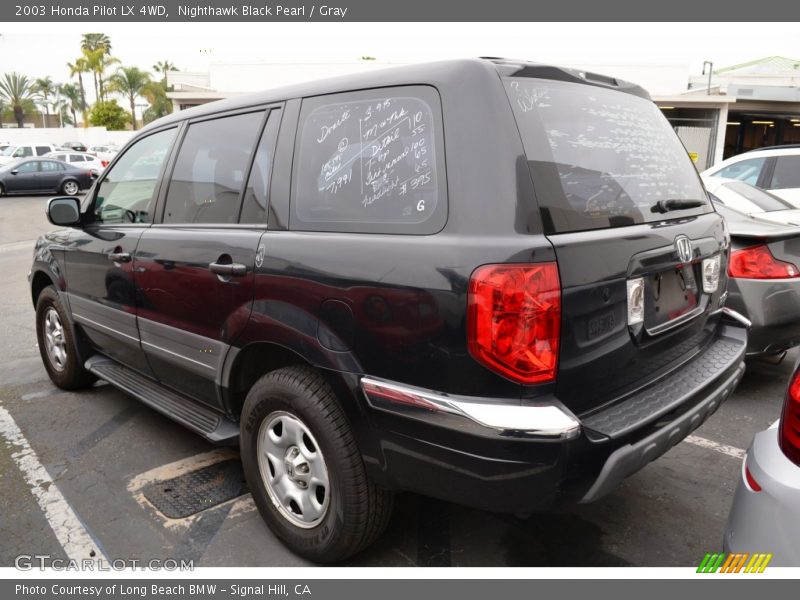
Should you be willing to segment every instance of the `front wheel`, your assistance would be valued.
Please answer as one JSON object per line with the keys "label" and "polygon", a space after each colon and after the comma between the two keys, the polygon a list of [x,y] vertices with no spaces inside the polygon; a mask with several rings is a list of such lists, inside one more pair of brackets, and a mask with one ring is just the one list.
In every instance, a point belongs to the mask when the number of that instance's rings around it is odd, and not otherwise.
{"label": "front wheel", "polygon": [[249,392],[243,408],[240,445],[244,469],[251,492],[262,516],[274,534],[296,553],[314,561],[328,563],[344,560],[368,546],[383,532],[391,515],[393,496],[367,479],[364,465],[345,417],[332,390],[318,373],[309,367],[288,367],[271,372],[257,381]]}
{"label": "front wheel", "polygon": [[79,191],[79,184],[75,181],[69,180],[64,182],[62,186],[62,194],[69,196],[75,196]]}
{"label": "front wheel", "polygon": [[84,369],[75,334],[69,325],[66,312],[55,289],[51,286],[44,289],[38,297],[36,307],[36,321],[37,339],[42,361],[51,380],[59,388],[71,390],[89,386],[96,380],[95,376]]}

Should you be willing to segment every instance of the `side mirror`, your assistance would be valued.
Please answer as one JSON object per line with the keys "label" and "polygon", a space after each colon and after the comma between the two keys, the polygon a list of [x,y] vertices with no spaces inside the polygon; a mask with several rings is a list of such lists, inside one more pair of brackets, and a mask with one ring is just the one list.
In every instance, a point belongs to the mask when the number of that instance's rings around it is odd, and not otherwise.
{"label": "side mirror", "polygon": [[78,198],[74,197],[57,197],[49,200],[46,211],[48,220],[54,225],[59,226],[74,226],[80,224],[80,203]]}
{"label": "side mirror", "polygon": [[16,175],[18,174],[18,170],[16,169],[15,169],[10,172],[12,175]]}

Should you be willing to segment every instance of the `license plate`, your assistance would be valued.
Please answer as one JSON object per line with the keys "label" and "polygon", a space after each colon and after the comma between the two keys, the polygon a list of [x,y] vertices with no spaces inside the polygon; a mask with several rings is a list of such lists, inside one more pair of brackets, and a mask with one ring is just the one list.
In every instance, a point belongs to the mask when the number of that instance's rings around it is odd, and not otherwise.
{"label": "license plate", "polygon": [[614,329],[615,321],[613,313],[607,313],[589,320],[588,325],[587,337],[591,340],[610,332]]}
{"label": "license plate", "polygon": [[697,306],[699,299],[699,292],[692,266],[686,266],[655,274],[649,277],[646,305],[646,324],[651,327],[661,325],[678,318],[690,312]]}

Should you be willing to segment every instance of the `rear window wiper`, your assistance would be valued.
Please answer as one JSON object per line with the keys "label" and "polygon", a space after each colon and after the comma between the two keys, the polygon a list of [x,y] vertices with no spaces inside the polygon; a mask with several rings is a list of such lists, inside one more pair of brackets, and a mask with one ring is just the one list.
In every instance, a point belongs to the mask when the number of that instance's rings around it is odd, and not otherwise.
{"label": "rear window wiper", "polygon": [[707,202],[702,200],[680,199],[669,199],[667,200],[661,200],[651,207],[651,212],[656,213],[666,213],[675,210],[681,210],[701,207],[707,204]]}

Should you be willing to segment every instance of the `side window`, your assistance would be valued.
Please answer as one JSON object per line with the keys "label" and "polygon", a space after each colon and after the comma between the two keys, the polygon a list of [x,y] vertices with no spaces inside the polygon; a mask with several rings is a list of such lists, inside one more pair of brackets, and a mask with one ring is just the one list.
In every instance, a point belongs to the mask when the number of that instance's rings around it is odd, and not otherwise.
{"label": "side window", "polygon": [[13,157],[16,158],[26,157],[33,156],[33,152],[31,147],[27,146],[20,147],[14,152]]}
{"label": "side window", "polygon": [[150,223],[155,202],[156,187],[161,170],[173,142],[177,129],[171,128],[148,136],[138,141],[125,151],[113,168],[107,171],[98,189],[93,209],[95,222],[104,223]]}
{"label": "side window", "polygon": [[81,162],[85,162],[85,159],[83,155],[75,154],[71,154],[69,157],[69,161],[67,162],[74,163]]}
{"label": "side window", "polygon": [[37,156],[41,156],[47,153],[52,151],[53,148],[52,148],[48,146],[36,146],[36,152]]}
{"label": "side window", "polygon": [[26,162],[21,164],[16,167],[17,173],[33,173],[39,171],[39,166],[38,168],[39,163],[36,161]]}
{"label": "side window", "polygon": [[240,196],[251,157],[264,115],[264,111],[260,111],[197,122],[190,125],[181,145],[169,185],[163,219],[163,223],[236,223],[238,218],[240,205]]}
{"label": "side window", "polygon": [[239,222],[250,224],[265,224],[267,220],[267,210],[269,199],[269,189],[275,144],[280,121],[281,111],[276,109],[271,111],[267,122],[258,145],[246,188]]}
{"label": "side window", "polygon": [[743,160],[732,164],[714,173],[713,176],[740,180],[755,185],[758,179],[766,159],[767,158],[758,158]]}
{"label": "side window", "polygon": [[60,171],[63,169],[63,165],[53,161],[40,161],[40,171],[45,172],[52,173],[50,172]]}
{"label": "side window", "polygon": [[330,95],[304,100],[302,105],[293,179],[291,229],[303,230],[425,234],[439,232],[446,219],[446,188],[444,179],[440,100],[434,88],[425,86],[408,86]]}
{"label": "side window", "polygon": [[62,154],[58,154],[53,156],[54,159],[62,161],[65,161],[66,157],[66,156]]}
{"label": "side window", "polygon": [[771,184],[770,189],[800,188],[800,156],[781,156],[777,158]]}

